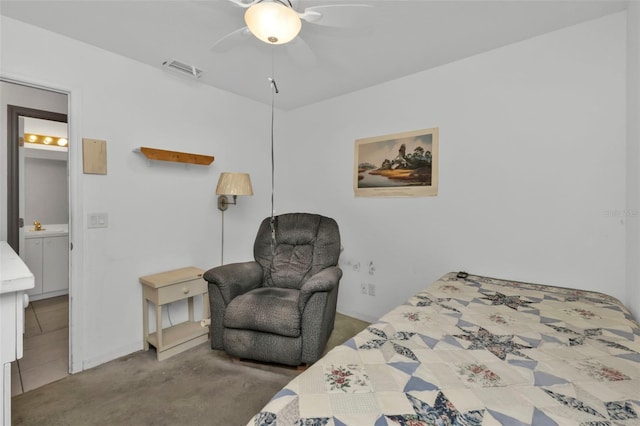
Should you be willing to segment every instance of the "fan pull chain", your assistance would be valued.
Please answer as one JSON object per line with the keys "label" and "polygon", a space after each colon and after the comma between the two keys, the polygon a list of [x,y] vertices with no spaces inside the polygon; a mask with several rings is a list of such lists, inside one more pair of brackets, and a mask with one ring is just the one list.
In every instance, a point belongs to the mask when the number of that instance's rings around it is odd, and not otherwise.
{"label": "fan pull chain", "polygon": [[274,149],[274,102],[275,94],[279,93],[275,80],[271,77],[267,79],[270,81],[272,89],[271,102],[271,216],[270,220],[271,236],[271,247],[272,255],[275,255],[276,238],[274,210],[274,178],[275,172]]}

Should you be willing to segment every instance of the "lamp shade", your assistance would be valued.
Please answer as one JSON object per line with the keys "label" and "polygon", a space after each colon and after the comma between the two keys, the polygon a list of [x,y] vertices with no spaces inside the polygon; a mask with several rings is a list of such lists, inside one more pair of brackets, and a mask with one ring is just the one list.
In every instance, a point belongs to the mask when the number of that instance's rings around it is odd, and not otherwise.
{"label": "lamp shade", "polygon": [[264,1],[253,5],[247,9],[244,16],[245,22],[253,35],[262,41],[271,44],[283,44],[292,40],[297,36],[301,29],[301,20],[294,10],[276,1]]}
{"label": "lamp shade", "polygon": [[216,190],[216,195],[253,195],[253,192],[249,174],[247,173],[237,173],[225,172],[220,174],[220,175]]}

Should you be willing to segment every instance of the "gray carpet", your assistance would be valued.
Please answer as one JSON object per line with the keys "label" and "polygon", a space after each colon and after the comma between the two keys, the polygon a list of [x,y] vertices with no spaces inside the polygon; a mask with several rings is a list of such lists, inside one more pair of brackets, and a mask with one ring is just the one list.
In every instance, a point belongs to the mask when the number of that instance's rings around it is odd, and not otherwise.
{"label": "gray carpet", "polygon": [[[154,350],[135,353],[12,398],[12,422],[13,426],[26,425],[221,425],[227,426],[245,425],[271,398],[275,393],[300,372],[294,368],[249,362],[232,362],[224,352],[211,350],[208,342],[161,362],[156,361]],[[334,331],[327,346],[327,350],[343,342],[367,326],[365,322],[338,314]]]}

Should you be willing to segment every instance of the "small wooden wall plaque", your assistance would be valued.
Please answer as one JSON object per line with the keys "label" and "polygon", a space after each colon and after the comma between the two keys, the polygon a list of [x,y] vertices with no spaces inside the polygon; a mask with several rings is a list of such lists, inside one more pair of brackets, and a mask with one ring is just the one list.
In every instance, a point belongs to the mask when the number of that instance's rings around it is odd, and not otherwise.
{"label": "small wooden wall plaque", "polygon": [[107,175],[107,164],[106,141],[102,140],[83,138],[83,172],[86,174],[100,174]]}

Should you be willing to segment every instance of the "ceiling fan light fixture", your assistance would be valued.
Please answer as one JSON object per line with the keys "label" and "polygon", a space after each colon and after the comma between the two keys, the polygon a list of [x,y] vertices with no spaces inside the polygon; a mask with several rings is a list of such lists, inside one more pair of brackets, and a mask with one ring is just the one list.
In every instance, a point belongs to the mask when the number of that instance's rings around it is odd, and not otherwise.
{"label": "ceiling fan light fixture", "polygon": [[250,6],[246,11],[244,17],[247,26],[253,35],[262,41],[271,44],[284,44],[289,42],[297,36],[301,29],[301,21],[297,13],[291,8],[276,0],[274,1],[264,1]]}

